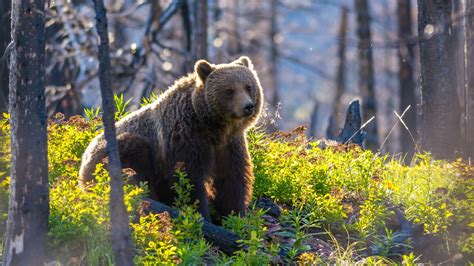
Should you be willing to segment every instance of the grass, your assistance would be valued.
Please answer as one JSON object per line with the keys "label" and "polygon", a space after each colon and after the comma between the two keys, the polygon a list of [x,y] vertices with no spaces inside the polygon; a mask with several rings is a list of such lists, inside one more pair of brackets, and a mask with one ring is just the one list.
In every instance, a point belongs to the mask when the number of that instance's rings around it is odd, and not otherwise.
{"label": "grass", "polygon": [[[264,210],[253,206],[245,217],[231,216],[223,221],[223,226],[239,234],[248,248],[227,257],[203,239],[201,218],[189,198],[190,185],[184,172],[176,171],[179,181],[174,187],[179,196],[176,205],[183,214],[174,220],[166,214],[144,214],[141,199],[147,192],[147,186],[125,186],[125,202],[130,215],[135,247],[135,262],[139,265],[147,265],[159,262],[163,264],[182,264],[257,265],[275,263],[330,264],[385,264],[400,263],[411,265],[417,262],[429,262],[472,263],[474,252],[474,195],[473,168],[459,161],[451,162],[433,160],[429,154],[417,154],[411,165],[405,165],[397,158],[377,155],[354,146],[330,145],[322,150],[320,142],[306,140],[303,127],[291,132],[268,135],[258,130],[250,131],[248,138],[255,171],[254,199],[269,198],[283,209],[279,218],[269,216]],[[77,187],[77,176],[81,155],[90,141],[100,130],[101,124],[97,117],[99,110],[88,110],[88,118],[74,117],[67,120],[59,114],[51,120],[48,127],[50,199],[51,214],[49,220],[49,258],[62,264],[83,263],[94,265],[114,264],[109,238],[108,198],[109,190],[108,176],[102,164],[97,167],[96,175],[98,183],[91,193],[85,193]],[[0,234],[4,233],[7,211],[9,176],[9,134],[8,115],[4,115],[0,122]],[[401,226],[392,209],[397,207],[412,224],[422,225],[422,233],[402,243],[395,242]],[[117,119],[126,114],[126,106],[121,107]],[[127,105],[123,98],[117,98],[121,105]],[[428,238],[424,249],[418,247]],[[373,254],[374,246],[378,254]]]}

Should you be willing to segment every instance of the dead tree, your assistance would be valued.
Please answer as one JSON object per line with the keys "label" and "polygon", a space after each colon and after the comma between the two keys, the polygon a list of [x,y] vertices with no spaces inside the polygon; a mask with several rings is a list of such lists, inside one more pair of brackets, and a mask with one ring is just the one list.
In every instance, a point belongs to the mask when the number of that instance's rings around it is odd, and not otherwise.
{"label": "dead tree", "polygon": [[312,137],[316,137],[317,131],[317,125],[319,105],[317,99],[315,99],[314,102],[312,112],[311,110],[310,121],[308,131],[308,136]]}
{"label": "dead tree", "polygon": [[99,77],[102,100],[104,135],[107,143],[108,167],[111,188],[110,195],[110,205],[111,241],[116,265],[133,265],[133,251],[128,214],[125,207],[123,199],[123,183],[121,173],[121,165],[116,134],[115,122],[114,118],[115,110],[113,94],[111,86],[111,70],[109,50],[109,44],[106,11],[104,5],[103,0],[94,0],[96,16],[96,27],[100,38],[99,53]]}
{"label": "dead tree", "polygon": [[361,146],[367,134],[366,132],[362,130],[362,121],[360,111],[360,105],[358,100],[353,100],[349,105],[347,109],[346,115],[345,122],[343,127],[336,138],[336,142],[343,144],[352,143],[357,144]]}
{"label": "dead tree", "polygon": [[44,82],[45,72],[44,64],[45,60],[45,19],[44,0],[34,1],[12,1],[12,31],[11,35],[15,46],[11,49],[10,66],[10,98],[9,109],[11,116],[11,180],[8,217],[2,265],[42,265],[45,261],[45,251],[47,236],[49,209],[49,196],[47,146],[47,119],[45,107],[45,86]]}
{"label": "dead tree", "polygon": [[466,154],[471,158],[471,162],[474,158],[474,1],[466,1],[465,4],[465,25],[465,80],[465,88],[463,97],[465,98],[464,104],[465,142],[467,146]]}
{"label": "dead tree", "polygon": [[207,51],[208,46],[207,42],[208,32],[207,28],[208,26],[207,19],[208,21],[207,12],[208,8],[207,1],[188,0],[190,23],[191,21],[191,57],[194,62],[200,59],[207,59]]}
{"label": "dead tree", "polygon": [[[7,98],[8,92],[8,68],[6,67],[7,61],[8,52],[5,50],[10,42],[10,22],[8,14],[10,10],[11,6],[11,1],[2,1],[0,4],[0,112],[6,112],[8,108]],[[2,58],[3,53],[5,56]]]}
{"label": "dead tree", "polygon": [[[411,107],[404,116],[404,121],[416,139],[417,128],[416,123],[416,110],[415,87],[415,83],[413,74],[414,56],[413,45],[408,41],[412,36],[411,2],[410,0],[398,0],[398,8],[397,8],[399,27],[398,33],[399,39],[398,55],[399,65],[399,70],[400,98],[400,112],[403,112],[409,105]],[[409,132],[408,132],[403,128],[400,138],[401,142],[402,152],[408,154],[407,158],[411,158],[414,151],[415,146]]]}
{"label": "dead tree", "polygon": [[228,51],[230,56],[234,57],[242,53],[243,49],[241,41],[241,27],[239,19],[240,15],[241,4],[242,4],[241,0],[226,0],[228,6],[231,10],[231,15],[229,23],[229,27],[230,33],[234,36],[228,40]]}
{"label": "dead tree", "polygon": [[[355,0],[355,7],[357,15],[357,33],[359,40],[358,46],[359,60],[359,86],[363,104],[362,105],[363,121],[367,121],[376,115],[376,104],[374,80],[373,60],[371,40],[370,17],[369,5],[367,0]],[[370,149],[374,151],[378,149],[378,139],[377,120],[373,120],[366,128],[367,136],[365,144],[366,148]]]}
{"label": "dead tree", "polygon": [[455,63],[454,65],[455,56],[452,47],[452,28],[450,14],[451,16],[452,2],[443,0],[435,1],[430,1],[418,0],[418,33],[422,38],[419,44],[420,50],[421,78],[421,94],[420,133],[419,138],[421,149],[431,152],[436,158],[443,159],[452,159],[457,151],[459,151],[460,129],[460,111],[459,100],[455,86],[456,82]]}
{"label": "dead tree", "polygon": [[342,96],[345,90],[345,78],[346,56],[346,39],[348,28],[347,24],[348,18],[348,11],[347,7],[341,7],[341,15],[338,34],[338,63],[336,81],[336,90],[333,107],[332,114],[332,120],[328,129],[328,135],[334,136],[337,132],[337,128],[335,128],[341,124],[340,114],[341,110],[341,102]]}
{"label": "dead tree", "polygon": [[278,33],[278,23],[277,19],[278,13],[277,15],[278,0],[272,0],[270,10],[271,8],[270,15],[270,40],[271,44],[270,49],[270,57],[269,72],[268,72],[271,77],[272,83],[272,93],[270,101],[269,101],[273,108],[277,109],[279,101],[280,101],[279,96],[277,83],[278,71],[277,62],[278,64],[278,45],[275,39]]}

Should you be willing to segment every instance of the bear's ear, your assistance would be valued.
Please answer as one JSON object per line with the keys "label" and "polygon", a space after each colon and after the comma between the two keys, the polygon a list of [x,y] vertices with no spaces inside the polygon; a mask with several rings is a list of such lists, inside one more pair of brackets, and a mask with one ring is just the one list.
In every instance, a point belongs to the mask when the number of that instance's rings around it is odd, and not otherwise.
{"label": "bear's ear", "polygon": [[205,60],[200,60],[196,62],[195,67],[195,71],[201,80],[203,82],[204,82],[214,69],[214,68],[210,63]]}
{"label": "bear's ear", "polygon": [[245,56],[241,56],[241,57],[231,63],[233,63],[238,64],[246,67],[250,69],[253,69],[253,64],[249,57]]}

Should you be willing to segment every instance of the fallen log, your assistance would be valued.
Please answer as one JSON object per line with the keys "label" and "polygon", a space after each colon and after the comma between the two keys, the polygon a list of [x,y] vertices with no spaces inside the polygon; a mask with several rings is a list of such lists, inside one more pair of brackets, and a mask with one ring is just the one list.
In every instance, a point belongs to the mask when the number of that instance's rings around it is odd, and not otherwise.
{"label": "fallen log", "polygon": [[[408,252],[412,247],[407,244],[408,240],[412,239],[423,234],[423,224],[414,224],[406,219],[403,213],[400,209],[396,207],[389,208],[394,211],[394,216],[398,219],[400,226],[400,230],[393,233],[391,247],[388,254],[404,254]],[[379,245],[372,245],[369,250],[371,255],[380,255],[382,252],[382,247]]]}
{"label": "fallen log", "polygon": [[[236,251],[243,249],[244,247],[240,242],[241,238],[236,234],[230,231],[206,221],[203,221],[203,230],[204,238],[215,246],[221,251],[228,255],[232,255]],[[172,218],[177,218],[179,215],[179,211],[164,204],[145,197],[144,201],[148,202],[146,209],[144,209],[145,212],[158,213],[168,212]]]}

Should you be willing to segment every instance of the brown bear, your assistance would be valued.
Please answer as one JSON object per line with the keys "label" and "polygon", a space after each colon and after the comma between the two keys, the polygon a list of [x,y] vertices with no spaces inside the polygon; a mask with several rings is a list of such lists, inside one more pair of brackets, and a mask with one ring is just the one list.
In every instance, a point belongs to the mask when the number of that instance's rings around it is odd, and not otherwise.
{"label": "brown bear", "polygon": [[[234,212],[240,215],[244,213],[250,201],[254,176],[246,138],[246,131],[255,124],[262,110],[263,100],[263,92],[251,60],[244,56],[228,64],[211,64],[204,60],[198,61],[195,65],[195,71],[187,76],[179,79],[155,102],[127,115],[116,124],[122,168],[132,168],[137,174],[137,181],[148,181],[152,198],[168,204],[173,203],[175,196],[172,187],[176,180],[174,173],[176,164],[182,161],[188,177],[194,187],[191,195],[192,201],[199,200],[198,210],[206,221],[210,221],[208,203],[212,199],[217,213],[222,217]],[[80,183],[83,188],[92,180],[95,167],[106,155],[104,135],[100,133],[88,146],[83,156],[79,174]],[[208,191],[214,191],[210,196]]]}

